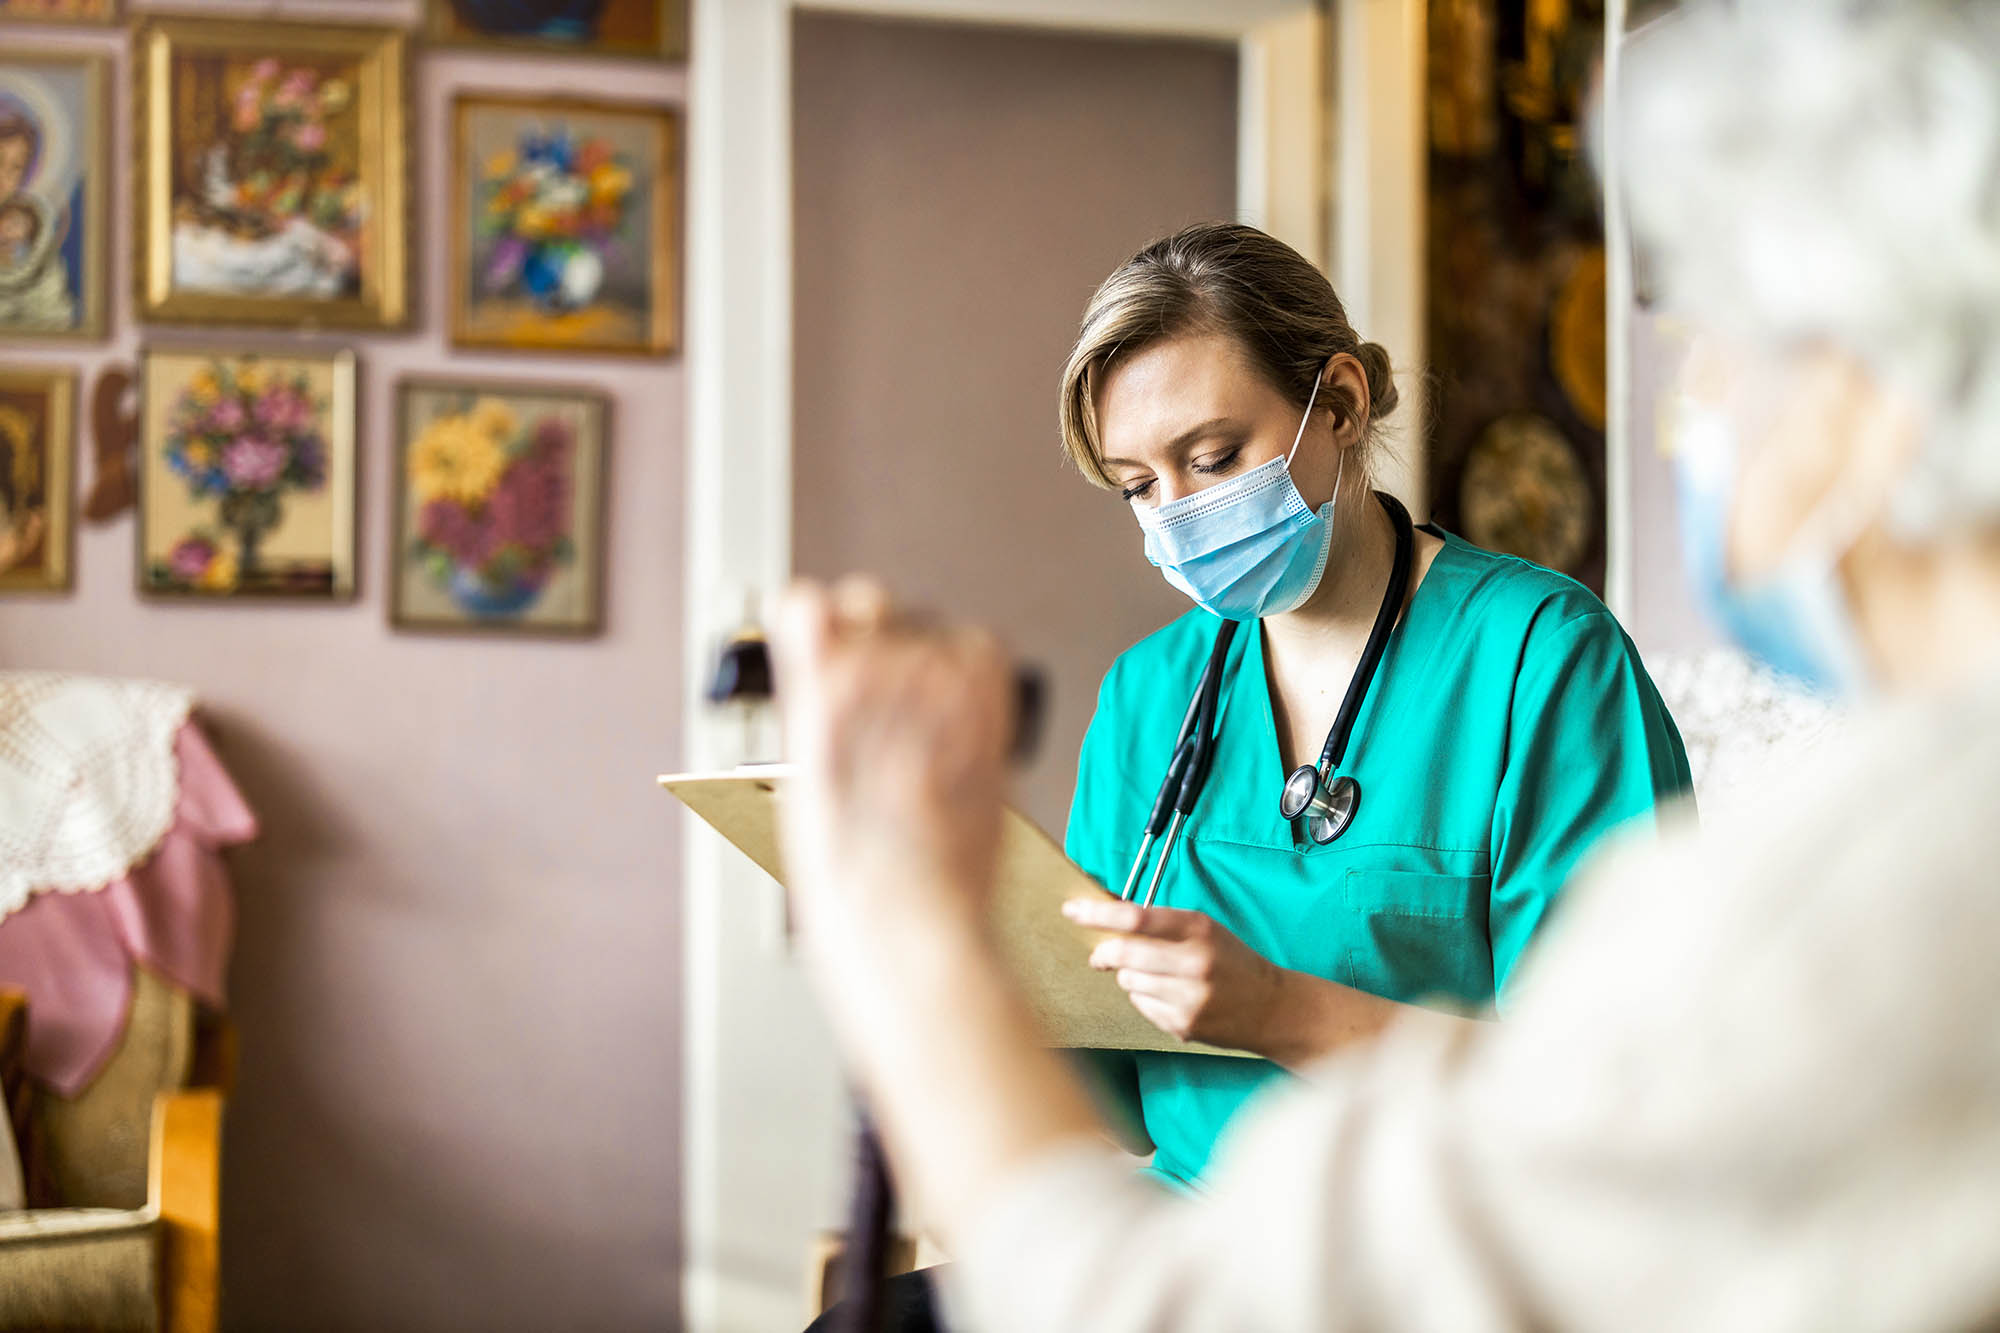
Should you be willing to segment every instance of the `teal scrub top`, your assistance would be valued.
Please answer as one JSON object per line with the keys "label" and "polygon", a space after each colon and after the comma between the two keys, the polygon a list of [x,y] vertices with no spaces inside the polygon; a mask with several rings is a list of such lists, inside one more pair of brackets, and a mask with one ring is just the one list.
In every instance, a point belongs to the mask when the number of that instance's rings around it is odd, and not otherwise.
{"label": "teal scrub top", "polygon": [[[1620,624],[1589,591],[1566,577],[1427,528],[1445,542],[1394,632],[1360,711],[1341,768],[1361,784],[1355,819],[1336,842],[1317,846],[1279,814],[1282,769],[1259,632],[1239,633],[1229,651],[1213,770],[1162,879],[1157,904],[1206,912],[1270,961],[1388,998],[1482,1012],[1504,1007],[1508,982],[1579,860],[1612,828],[1653,817],[1657,805],[1690,791],[1690,773],[1679,733]],[[1126,651],[1108,672],[1082,750],[1065,845],[1070,858],[1115,894],[1121,887],[1219,621],[1197,609]],[[1151,1170],[1182,1185],[1198,1182],[1227,1124],[1253,1095],[1285,1072],[1268,1061],[1173,1053],[1116,1053],[1095,1062],[1157,1146]]]}

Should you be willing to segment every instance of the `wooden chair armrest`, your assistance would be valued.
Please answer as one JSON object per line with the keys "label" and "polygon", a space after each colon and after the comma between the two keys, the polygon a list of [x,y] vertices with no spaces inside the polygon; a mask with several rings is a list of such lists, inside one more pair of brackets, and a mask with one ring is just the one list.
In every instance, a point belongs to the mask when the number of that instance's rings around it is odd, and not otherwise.
{"label": "wooden chair armrest", "polygon": [[169,1333],[214,1333],[219,1299],[219,1171],[224,1094],[217,1088],[196,1088],[160,1094],[154,1101],[149,1159],[149,1203],[161,1223],[161,1262],[162,1328]]}

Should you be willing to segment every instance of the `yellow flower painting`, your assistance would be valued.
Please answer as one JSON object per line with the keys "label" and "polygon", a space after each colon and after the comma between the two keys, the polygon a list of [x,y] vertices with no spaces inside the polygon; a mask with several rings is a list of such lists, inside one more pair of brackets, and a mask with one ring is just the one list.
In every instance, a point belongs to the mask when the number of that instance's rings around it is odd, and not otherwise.
{"label": "yellow flower painting", "polygon": [[406,381],[400,391],[400,453],[396,563],[391,575],[393,622],[404,627],[577,634],[595,630],[601,593],[602,471],[607,404],[600,393],[459,381]]}

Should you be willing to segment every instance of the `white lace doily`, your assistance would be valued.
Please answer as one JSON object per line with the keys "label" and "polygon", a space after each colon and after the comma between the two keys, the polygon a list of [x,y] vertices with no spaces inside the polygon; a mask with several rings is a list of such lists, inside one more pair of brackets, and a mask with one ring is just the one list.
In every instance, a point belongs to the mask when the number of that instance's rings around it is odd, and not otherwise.
{"label": "white lace doily", "polygon": [[172,825],[180,791],[174,741],[193,704],[192,691],[164,684],[37,672],[0,672],[0,919],[43,891],[85,891],[118,879],[149,854]]}
{"label": "white lace doily", "polygon": [[1671,656],[1653,665],[1653,678],[1681,733],[1701,809],[1720,813],[1761,789],[1772,776],[1839,732],[1843,717],[1832,705],[1733,649],[1717,648],[1689,656]]}

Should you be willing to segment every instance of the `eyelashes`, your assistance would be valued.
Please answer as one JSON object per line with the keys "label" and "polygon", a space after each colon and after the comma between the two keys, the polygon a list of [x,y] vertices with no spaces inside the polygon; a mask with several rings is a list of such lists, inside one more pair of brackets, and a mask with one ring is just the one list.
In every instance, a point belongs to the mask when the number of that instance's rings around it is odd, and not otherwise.
{"label": "eyelashes", "polygon": [[[1191,471],[1203,475],[1218,475],[1233,470],[1240,456],[1241,445],[1229,449],[1206,462],[1191,464]],[[1121,489],[1120,493],[1123,500],[1128,502],[1145,497],[1153,490],[1155,483],[1151,478]]]}
{"label": "eyelashes", "polygon": [[1232,469],[1241,453],[1241,445],[1231,448],[1206,464],[1197,463],[1191,466],[1195,472],[1205,474],[1218,474]]}

